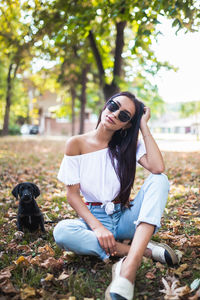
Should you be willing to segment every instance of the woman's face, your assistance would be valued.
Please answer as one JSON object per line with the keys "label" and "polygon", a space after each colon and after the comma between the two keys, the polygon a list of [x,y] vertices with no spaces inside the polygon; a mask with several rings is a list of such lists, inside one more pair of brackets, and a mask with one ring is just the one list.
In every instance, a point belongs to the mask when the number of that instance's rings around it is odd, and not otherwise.
{"label": "woman's face", "polygon": [[130,118],[130,119],[134,116],[135,112],[135,106],[132,100],[125,96],[119,96],[113,99],[113,100],[117,105],[120,108],[115,111],[111,111],[106,107],[102,113],[101,118],[101,123],[108,129],[116,131],[116,130],[125,129],[129,127],[130,125],[130,120],[123,122],[119,119],[119,116],[120,112],[124,112],[122,113],[124,116],[124,113],[127,114]]}

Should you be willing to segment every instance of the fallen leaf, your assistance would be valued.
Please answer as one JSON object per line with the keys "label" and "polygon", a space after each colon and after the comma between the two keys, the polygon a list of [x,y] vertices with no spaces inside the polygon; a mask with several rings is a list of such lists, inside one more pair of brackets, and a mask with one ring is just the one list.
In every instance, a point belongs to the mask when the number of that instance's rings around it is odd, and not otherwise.
{"label": "fallen leaf", "polygon": [[60,275],[57,280],[64,280],[68,278],[69,276],[64,270]]}
{"label": "fallen leaf", "polygon": [[13,262],[17,265],[21,264],[25,265],[29,265],[29,261],[27,260],[28,259],[23,256],[21,256],[15,261]]}
{"label": "fallen leaf", "polygon": [[30,263],[34,265],[36,265],[40,266],[42,262],[44,262],[47,258],[48,260],[48,255],[45,253],[41,253],[43,254],[38,255],[31,259]]}
{"label": "fallen leaf", "polygon": [[36,293],[35,289],[27,285],[25,286],[23,287],[25,288],[21,288],[20,291],[20,296],[22,300],[24,300],[28,299],[28,298],[36,295]]}
{"label": "fallen leaf", "polygon": [[153,272],[149,272],[144,276],[148,279],[152,279],[151,280],[156,278],[156,277]]}
{"label": "fallen leaf", "polygon": [[198,264],[194,264],[193,267],[193,269],[199,270],[200,272],[200,265]]}
{"label": "fallen leaf", "polygon": [[18,246],[16,242],[11,242],[13,243],[9,243],[7,246],[7,250],[8,249],[16,251],[17,246]]}
{"label": "fallen leaf", "polygon": [[7,278],[5,280],[0,283],[0,290],[2,290],[2,292],[6,294],[15,293],[15,294],[18,293],[18,292],[13,285],[11,281]]}
{"label": "fallen leaf", "polygon": [[0,271],[0,282],[11,277],[11,273],[9,269],[10,268],[6,268]]}
{"label": "fallen leaf", "polygon": [[190,236],[189,239],[189,246],[194,247],[200,247],[200,235],[196,235],[198,236]]}
{"label": "fallen leaf", "polygon": [[182,272],[188,268],[188,264],[184,264],[180,265],[180,267],[178,269],[174,270],[174,274],[179,275],[177,276],[182,276]]}
{"label": "fallen leaf", "polygon": [[163,278],[162,277],[163,286],[164,284],[164,289],[159,291],[165,294],[164,299],[167,300],[175,300],[182,299],[179,297],[181,297],[189,293],[190,293],[190,289],[187,285],[182,287],[178,287],[176,286],[180,283],[179,282],[175,277],[168,277],[168,281]]}
{"label": "fallen leaf", "polygon": [[39,255],[37,256],[35,256],[35,257],[31,259],[31,264],[40,266],[41,262],[41,259]]}
{"label": "fallen leaf", "polygon": [[159,233],[159,235],[162,239],[167,240],[167,239],[171,240],[175,240],[178,238],[175,236],[170,232],[165,232],[163,233]]}
{"label": "fallen leaf", "polygon": [[48,269],[48,268],[52,270],[57,269],[61,269],[64,263],[62,259],[60,259],[56,260],[55,258],[51,257],[50,257],[42,263],[41,262],[41,266]]}
{"label": "fallen leaf", "polygon": [[46,278],[43,279],[46,281],[52,281],[54,277],[54,275],[49,273],[48,272]]}
{"label": "fallen leaf", "polygon": [[165,268],[164,264],[159,263],[161,262],[156,262],[156,268],[158,268],[162,273],[165,269]]}
{"label": "fallen leaf", "polygon": [[184,271],[182,274],[181,278],[191,278],[191,277],[193,273],[192,271]]}
{"label": "fallen leaf", "polygon": [[20,250],[26,252],[32,252],[32,249],[27,245],[18,245],[17,248],[17,250]]}
{"label": "fallen leaf", "polygon": [[38,249],[38,253],[45,253],[51,256],[54,256],[55,254],[54,250],[47,244],[43,247],[39,247]]}
{"label": "fallen leaf", "polygon": [[178,220],[179,221],[170,220],[170,223],[166,225],[170,228],[172,228],[181,226],[181,222]]}

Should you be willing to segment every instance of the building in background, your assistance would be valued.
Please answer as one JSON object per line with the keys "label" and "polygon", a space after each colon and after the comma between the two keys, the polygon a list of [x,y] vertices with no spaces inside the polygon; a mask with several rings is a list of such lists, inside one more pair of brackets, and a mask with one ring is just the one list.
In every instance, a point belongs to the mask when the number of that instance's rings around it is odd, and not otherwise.
{"label": "building in background", "polygon": [[[59,107],[59,100],[57,99],[57,95],[48,91],[47,90],[44,94],[39,96],[38,99],[37,103],[39,110],[39,120],[40,134],[49,135],[65,135],[70,136],[72,132],[72,122],[67,117],[65,118],[56,118],[54,112],[56,106]],[[92,114],[92,112],[90,109],[86,109],[85,118],[85,132],[92,130],[96,127],[97,122],[97,118],[96,115]],[[79,116],[75,118],[74,129],[74,133],[77,134],[79,133]]]}

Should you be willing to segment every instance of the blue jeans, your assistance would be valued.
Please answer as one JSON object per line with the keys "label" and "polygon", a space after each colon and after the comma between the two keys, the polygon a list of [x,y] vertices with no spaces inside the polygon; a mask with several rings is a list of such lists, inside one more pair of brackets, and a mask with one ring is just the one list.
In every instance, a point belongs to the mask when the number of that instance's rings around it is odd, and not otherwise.
{"label": "blue jeans", "polygon": [[[104,208],[105,207],[88,205],[88,207],[91,212],[106,228],[112,232],[116,240],[121,241],[127,239],[132,240],[137,226],[142,222],[154,225],[156,231],[161,227],[160,222],[167,200],[169,189],[169,183],[166,175],[162,174],[150,174],[146,180],[135,198],[131,203],[132,205],[130,209],[128,208],[120,209],[120,204],[115,204],[115,209],[113,215],[107,215]],[[69,250],[82,255],[94,255],[99,257],[103,260],[109,257],[99,243],[95,234],[86,223],[83,219],[69,219],[60,221],[54,229],[53,235],[57,245],[64,249]]]}

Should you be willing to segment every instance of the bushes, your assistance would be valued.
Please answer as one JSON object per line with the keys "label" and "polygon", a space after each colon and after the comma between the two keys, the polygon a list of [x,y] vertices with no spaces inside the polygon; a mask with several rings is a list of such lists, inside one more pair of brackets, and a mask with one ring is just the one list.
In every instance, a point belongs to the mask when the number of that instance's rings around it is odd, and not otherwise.
{"label": "bushes", "polygon": [[11,124],[9,127],[9,135],[20,135],[21,134],[20,131],[21,126],[20,126],[17,124]]}

